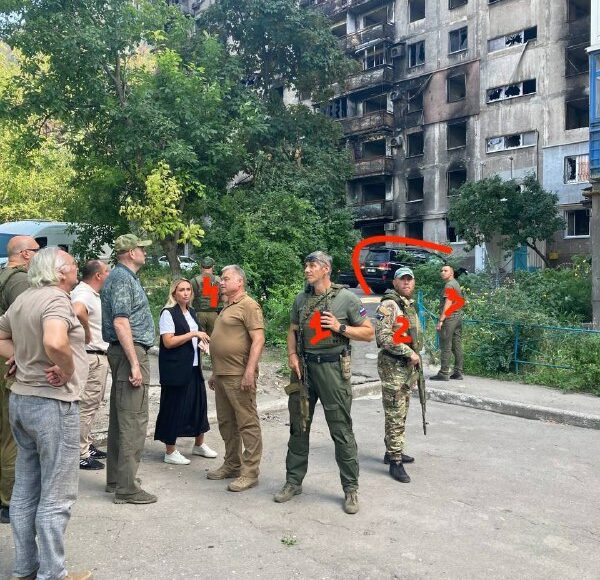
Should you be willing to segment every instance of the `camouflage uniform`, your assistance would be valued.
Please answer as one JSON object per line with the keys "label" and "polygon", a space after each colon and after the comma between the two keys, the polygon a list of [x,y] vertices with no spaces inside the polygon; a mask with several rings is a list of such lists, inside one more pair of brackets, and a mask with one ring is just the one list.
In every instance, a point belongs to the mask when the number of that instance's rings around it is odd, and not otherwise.
{"label": "camouflage uniform", "polygon": [[211,306],[210,296],[203,295],[204,283],[204,279],[208,277],[208,283],[212,286],[218,287],[220,283],[220,278],[214,274],[202,274],[195,277],[190,281],[193,289],[194,295],[193,306],[196,311],[201,328],[211,337],[215,323],[219,313],[223,308],[223,303],[220,296],[216,307]]}
{"label": "camouflage uniform", "polygon": [[[418,377],[418,370],[408,362],[413,353],[419,353],[423,346],[423,337],[414,301],[400,296],[395,290],[389,290],[384,296],[376,313],[376,339],[380,351],[378,357],[378,371],[382,385],[382,397],[385,416],[385,445],[391,461],[401,461],[401,455],[404,449],[405,424],[409,406],[411,388],[416,384]],[[412,333],[416,338],[416,343],[394,343],[394,335],[401,325],[397,322],[397,317],[405,317],[409,320]],[[408,331],[402,336],[408,336]]]}

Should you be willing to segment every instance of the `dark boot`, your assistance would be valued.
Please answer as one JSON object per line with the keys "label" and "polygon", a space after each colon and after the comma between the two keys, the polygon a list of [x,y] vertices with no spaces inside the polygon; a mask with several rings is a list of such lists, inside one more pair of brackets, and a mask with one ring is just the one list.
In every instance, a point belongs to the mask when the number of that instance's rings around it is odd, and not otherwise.
{"label": "dark boot", "polygon": [[409,476],[406,472],[401,461],[390,461],[389,472],[394,479],[403,483],[408,483],[411,481]]}
{"label": "dark boot", "polygon": [[450,376],[450,379],[463,380],[463,375],[462,373],[458,371],[454,371]]}
{"label": "dark boot", "polygon": [[439,372],[437,374],[429,377],[429,380],[438,381],[448,381],[451,379],[450,378],[449,374],[446,374]]}
{"label": "dark boot", "polygon": [[[402,462],[405,463],[412,463],[415,461],[413,457],[406,455],[403,452],[401,456],[402,458]],[[390,461],[389,454],[386,450],[383,461],[385,465],[389,465]]]}

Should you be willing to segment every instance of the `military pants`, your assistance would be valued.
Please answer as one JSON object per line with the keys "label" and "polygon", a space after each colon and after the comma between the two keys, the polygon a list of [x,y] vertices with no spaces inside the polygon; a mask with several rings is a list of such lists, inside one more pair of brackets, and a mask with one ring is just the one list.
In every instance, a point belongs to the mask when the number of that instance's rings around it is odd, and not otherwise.
{"label": "military pants", "polygon": [[463,373],[463,367],[462,332],[462,318],[458,317],[450,317],[444,321],[439,332],[441,364],[440,373],[445,374],[450,374],[450,370],[451,356],[454,355],[454,372]]}
{"label": "military pants", "polygon": [[5,372],[5,359],[0,357],[0,505],[5,506],[9,506],[15,479],[15,469],[17,450],[9,422],[9,402],[10,392],[6,380],[3,376]]}
{"label": "military pants", "polygon": [[418,374],[413,367],[407,365],[407,361],[390,357],[380,351],[378,358],[378,371],[382,386],[382,398],[385,420],[385,434],[384,438],[385,446],[391,460],[400,462],[405,443],[405,426],[410,400],[411,386],[417,382]]}
{"label": "military pants", "polygon": [[339,361],[322,363],[310,362],[306,365],[308,369],[309,397],[309,415],[305,432],[302,428],[301,402],[299,391],[289,395],[288,406],[290,417],[290,434],[286,461],[287,481],[299,486],[305,477],[308,467],[309,443],[310,430],[317,400],[321,401],[329,431],[335,447],[335,457],[339,468],[342,487],[345,491],[354,491],[358,489],[359,468],[356,443],[352,428],[351,410],[352,400],[352,390],[350,381],[342,379]]}
{"label": "military pants", "polygon": [[262,437],[256,402],[256,391],[241,390],[242,375],[214,375],[215,402],[220,433],[225,443],[225,451],[224,464],[229,468],[240,471],[240,475],[255,480],[259,475],[259,468],[262,452]]}
{"label": "military pants", "polygon": [[214,311],[199,311],[197,314],[198,321],[200,325],[210,337],[212,333],[214,328],[215,321],[218,316],[218,313]]}
{"label": "military pants", "polygon": [[107,449],[107,485],[116,485],[116,494],[121,495],[132,495],[141,490],[136,477],[144,446],[147,430],[149,405],[148,396],[150,377],[150,370],[147,352],[141,345],[135,344],[135,350],[140,365],[143,383],[140,387],[133,387],[129,381],[131,370],[130,364],[121,346],[111,344],[108,349],[108,359],[112,375],[112,384],[110,398],[109,423]]}

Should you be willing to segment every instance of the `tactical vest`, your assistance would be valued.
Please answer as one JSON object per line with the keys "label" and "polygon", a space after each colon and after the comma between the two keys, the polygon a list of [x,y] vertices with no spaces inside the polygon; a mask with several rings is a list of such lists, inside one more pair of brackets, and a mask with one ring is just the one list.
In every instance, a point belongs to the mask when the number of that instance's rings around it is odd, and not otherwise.
{"label": "tactical vest", "polygon": [[314,353],[331,352],[336,350],[340,352],[349,345],[350,341],[347,337],[332,331],[328,337],[322,339],[315,345],[310,345],[310,340],[315,334],[314,328],[311,328],[310,323],[315,311],[325,311],[332,312],[342,323],[346,320],[345,316],[335,312],[336,306],[336,301],[342,290],[346,290],[346,286],[337,284],[332,284],[325,294],[316,295],[309,291],[301,294],[301,300],[299,306],[299,321],[300,335],[302,342],[301,348],[305,351]]}
{"label": "tactical vest", "polygon": [[0,273],[0,315],[3,315],[8,309],[10,305],[8,301],[8,298],[5,294],[5,288],[9,280],[18,272],[27,272],[27,270],[21,266],[15,267],[7,267],[3,269]]}
{"label": "tactical vest", "polygon": [[401,296],[394,291],[389,291],[381,298],[381,302],[388,300],[394,301],[398,306],[402,315],[408,319],[410,324],[408,332],[412,339],[412,343],[408,345],[416,352],[419,353],[423,347],[423,335],[420,324],[417,311],[414,305],[408,306],[405,304]]}
{"label": "tactical vest", "polygon": [[210,295],[203,295],[204,281],[205,276],[209,278],[211,286],[218,286],[217,277],[214,273],[209,275],[200,275],[195,277],[190,281],[194,292],[194,299],[192,304],[196,311],[203,312],[218,312],[222,307],[220,296],[216,307],[212,307],[210,303]]}

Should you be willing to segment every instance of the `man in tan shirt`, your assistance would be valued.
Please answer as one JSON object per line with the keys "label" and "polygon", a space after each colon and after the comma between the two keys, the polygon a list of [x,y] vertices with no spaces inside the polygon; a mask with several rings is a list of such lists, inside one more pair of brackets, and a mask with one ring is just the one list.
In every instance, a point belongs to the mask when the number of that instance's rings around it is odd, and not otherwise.
{"label": "man in tan shirt", "polygon": [[256,403],[256,382],[258,375],[258,364],[265,341],[263,316],[260,306],[245,293],[246,276],[243,270],[237,265],[223,267],[220,284],[220,290],[227,303],[215,321],[210,348],[213,373],[208,386],[214,390],[219,429],[225,443],[225,456],[223,466],[207,473],[207,478],[215,480],[235,478],[228,486],[229,491],[244,491],[257,485],[262,448],[262,437]]}
{"label": "man in tan shirt", "polygon": [[28,273],[31,288],[21,293],[0,320],[0,355],[8,358],[14,356],[16,372],[9,403],[10,424],[18,448],[14,488],[11,500],[11,521],[15,551],[14,576],[23,579],[45,578],[90,579],[91,572],[67,573],[64,554],[64,533],[70,517],[71,508],[77,496],[79,467],[79,394],[86,381],[88,369],[83,328],[75,314],[68,294],[77,282],[77,264],[69,254],[55,247],[40,250],[31,261]]}

